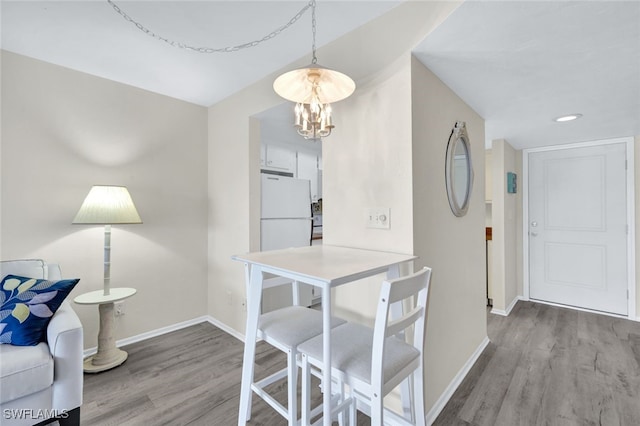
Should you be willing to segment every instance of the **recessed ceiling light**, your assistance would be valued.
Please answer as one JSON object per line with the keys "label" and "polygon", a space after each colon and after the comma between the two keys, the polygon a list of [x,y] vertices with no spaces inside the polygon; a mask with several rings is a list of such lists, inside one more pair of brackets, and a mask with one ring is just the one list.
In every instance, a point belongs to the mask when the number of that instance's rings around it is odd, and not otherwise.
{"label": "recessed ceiling light", "polygon": [[555,118],[554,117],[554,121],[559,122],[563,122],[572,121],[582,117],[582,114],[572,114],[568,115],[562,116]]}

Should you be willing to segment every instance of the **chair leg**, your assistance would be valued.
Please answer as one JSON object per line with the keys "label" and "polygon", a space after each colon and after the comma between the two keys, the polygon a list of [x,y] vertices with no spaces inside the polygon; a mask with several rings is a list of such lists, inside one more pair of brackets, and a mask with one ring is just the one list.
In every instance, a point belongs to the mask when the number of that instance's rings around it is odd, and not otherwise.
{"label": "chair leg", "polygon": [[355,398],[355,394],[351,388],[350,392],[351,402],[350,411],[349,409],[350,415],[350,423],[348,423],[352,426],[356,426],[357,424],[357,401]]}
{"label": "chair leg", "polygon": [[424,405],[424,397],[423,368],[420,366],[414,371],[413,376],[413,410],[412,410],[415,414],[414,424],[417,426],[425,426],[426,421],[426,417]]}
{"label": "chair leg", "polygon": [[384,410],[383,401],[383,397],[380,392],[374,391],[371,400],[371,426],[383,426],[383,408]]}
{"label": "chair leg", "polygon": [[302,409],[302,425],[306,425],[310,424],[310,404],[311,382],[310,368],[307,356],[302,354]]}
{"label": "chair leg", "polygon": [[[345,390],[345,385],[343,381],[339,379],[337,380],[337,384],[339,395],[339,403],[343,403],[346,399]],[[345,414],[345,408],[338,413],[338,420],[339,426],[345,426],[349,423],[345,423],[347,422],[346,412]]]}
{"label": "chair leg", "polygon": [[288,414],[288,426],[297,426],[297,373],[298,369],[297,360],[297,354],[296,350],[289,350],[288,353]]}
{"label": "chair leg", "polygon": [[412,420],[413,424],[415,424],[416,415],[415,406],[415,395],[414,390],[415,386],[414,379],[414,375],[412,372],[401,384],[401,394],[403,409],[403,413],[404,417]]}

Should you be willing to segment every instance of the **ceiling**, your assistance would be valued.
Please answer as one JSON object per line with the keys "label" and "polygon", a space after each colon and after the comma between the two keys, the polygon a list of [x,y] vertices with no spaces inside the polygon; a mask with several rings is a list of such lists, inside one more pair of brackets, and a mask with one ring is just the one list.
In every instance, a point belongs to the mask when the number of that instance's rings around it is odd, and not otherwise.
{"label": "ceiling", "polygon": [[[2,1],[2,48],[13,52],[205,106],[209,106],[306,55],[311,63],[311,15],[309,10],[297,22],[277,36],[254,47],[230,53],[200,53],[174,47],[147,35],[125,19],[106,1]],[[306,5],[308,1],[139,1],[113,0],[114,4],[130,17],[160,36],[196,47],[224,48],[258,40],[287,23]],[[324,45],[398,5],[399,1],[320,1],[317,7],[317,45]]]}
{"label": "ceiling", "polygon": [[[418,58],[486,120],[486,140],[505,139],[517,149],[626,136],[640,135],[640,1],[466,1],[413,51]],[[576,121],[555,123],[552,118],[578,112],[584,116]]]}
{"label": "ceiling", "polygon": [[[640,134],[640,1],[467,1],[458,8],[414,50],[414,54],[486,120],[486,142],[502,137],[517,148],[532,147]],[[209,106],[299,59],[310,55],[311,33],[309,12],[278,36],[255,47],[232,53],[202,54],[170,46],[145,34],[117,13],[107,1],[3,1],[1,5],[2,41],[3,49],[201,105]],[[113,0],[125,13],[146,27],[165,38],[195,46],[226,47],[259,39],[288,22],[305,5],[306,1],[135,1]],[[317,8],[317,44],[321,47],[397,6],[401,1],[343,1],[319,0]],[[566,123],[555,123],[552,118],[569,113],[582,113],[582,119]]]}

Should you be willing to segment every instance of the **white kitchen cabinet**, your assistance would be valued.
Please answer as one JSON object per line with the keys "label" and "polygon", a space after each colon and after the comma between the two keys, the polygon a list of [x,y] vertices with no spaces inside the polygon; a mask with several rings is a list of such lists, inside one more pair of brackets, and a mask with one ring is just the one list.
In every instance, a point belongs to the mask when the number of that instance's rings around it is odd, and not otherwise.
{"label": "white kitchen cabinet", "polygon": [[261,165],[263,168],[286,172],[294,173],[295,178],[296,164],[296,152],[292,150],[274,145],[262,145],[261,150]]}

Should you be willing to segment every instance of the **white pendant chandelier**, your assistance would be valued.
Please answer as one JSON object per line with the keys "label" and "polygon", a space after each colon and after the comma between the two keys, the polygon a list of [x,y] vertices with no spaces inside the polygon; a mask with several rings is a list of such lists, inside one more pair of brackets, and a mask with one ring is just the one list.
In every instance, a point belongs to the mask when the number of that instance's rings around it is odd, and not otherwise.
{"label": "white pendant chandelier", "polygon": [[345,74],[318,65],[316,55],[316,27],[315,0],[309,2],[312,9],[312,49],[313,55],[311,64],[304,68],[294,70],[284,73],[274,81],[273,86],[276,93],[289,101],[296,102],[295,113],[295,126],[298,133],[306,139],[318,139],[330,135],[333,128],[331,113],[331,103],[345,99],[355,91],[355,82]]}

